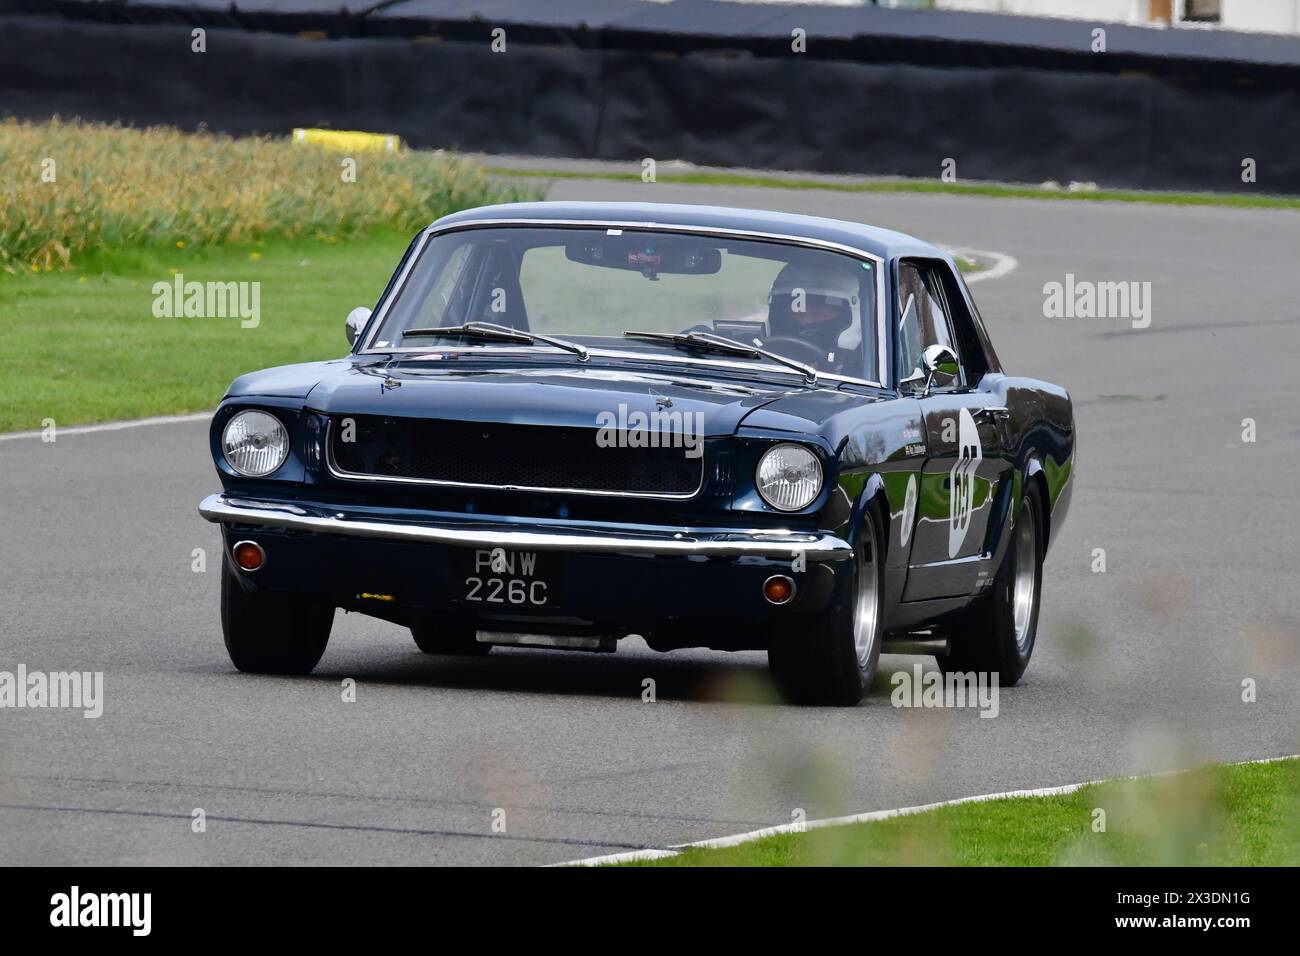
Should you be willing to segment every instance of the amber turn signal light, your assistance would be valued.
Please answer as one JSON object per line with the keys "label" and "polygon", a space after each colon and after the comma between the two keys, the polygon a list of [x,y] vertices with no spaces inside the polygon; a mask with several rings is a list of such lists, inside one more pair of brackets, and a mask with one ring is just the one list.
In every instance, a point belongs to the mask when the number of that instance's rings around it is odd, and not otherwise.
{"label": "amber turn signal light", "polygon": [[781,605],[789,602],[795,594],[795,585],[794,580],[785,575],[776,575],[767,579],[763,585],[763,594],[767,601],[775,605]]}
{"label": "amber turn signal light", "polygon": [[236,564],[244,571],[256,571],[265,563],[265,555],[263,549],[255,542],[245,540],[235,544],[232,551]]}

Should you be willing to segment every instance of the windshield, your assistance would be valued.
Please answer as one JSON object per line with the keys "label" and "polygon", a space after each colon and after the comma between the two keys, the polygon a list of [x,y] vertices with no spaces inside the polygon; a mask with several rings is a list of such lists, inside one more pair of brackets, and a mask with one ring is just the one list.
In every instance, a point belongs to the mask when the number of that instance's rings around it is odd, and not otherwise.
{"label": "windshield", "polygon": [[[614,349],[660,355],[675,349],[674,342],[624,338],[625,331],[668,333],[702,332],[756,346],[827,372],[876,382],[875,263],[843,254],[773,241],[700,236],[656,230],[552,227],[481,227],[437,235],[427,242],[367,347],[373,350],[519,349],[521,344],[504,336],[438,334],[435,330],[472,323],[486,323],[530,333],[560,337],[593,350]],[[713,353],[699,357],[775,364],[761,357],[738,358]],[[527,347],[549,348],[540,339]]]}

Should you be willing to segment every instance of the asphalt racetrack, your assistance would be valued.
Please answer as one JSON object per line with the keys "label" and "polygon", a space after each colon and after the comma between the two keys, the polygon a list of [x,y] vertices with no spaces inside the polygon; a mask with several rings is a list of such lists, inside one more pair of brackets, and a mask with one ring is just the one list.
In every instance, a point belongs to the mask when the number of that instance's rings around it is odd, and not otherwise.
{"label": "asphalt racetrack", "polygon": [[[242,676],[227,662],[218,619],[219,533],[196,514],[197,501],[218,488],[202,421],[0,442],[0,669],[104,671],[104,716],[91,720],[74,710],[0,710],[0,864],[539,864],[715,837],[790,821],[797,808],[814,818],[1187,765],[1203,760],[1245,760],[1300,752],[1300,615],[1296,612],[1300,429],[1293,367],[1300,348],[1296,261],[1300,216],[1290,211],[567,181],[555,185],[551,198],[642,199],[753,206],[859,219],[950,245],[1007,253],[1019,267],[973,287],[1006,370],[1064,383],[1073,393],[1079,436],[1074,508],[1047,561],[1037,650],[1023,684],[1002,691],[996,719],[971,710],[893,708],[888,674],[931,659],[883,656],[875,690],[855,709],[797,709],[767,699],[765,655],[683,652],[660,656],[633,639],[612,655],[506,649],[473,661],[420,655],[405,629],[339,612],[328,652],[311,678]],[[1151,282],[1151,325],[1140,330],[1124,319],[1044,319],[1044,285],[1076,280]],[[192,549],[207,549],[207,573],[191,571]],[[657,681],[657,701],[642,702],[644,678]],[[343,679],[356,680],[356,702],[342,702]],[[1245,418],[1256,421],[1256,442],[1242,441]],[[205,811],[206,833],[191,827],[193,810]],[[1256,701],[1242,702],[1244,680],[1255,681]],[[1094,572],[1096,548],[1105,549],[1105,573]]]}

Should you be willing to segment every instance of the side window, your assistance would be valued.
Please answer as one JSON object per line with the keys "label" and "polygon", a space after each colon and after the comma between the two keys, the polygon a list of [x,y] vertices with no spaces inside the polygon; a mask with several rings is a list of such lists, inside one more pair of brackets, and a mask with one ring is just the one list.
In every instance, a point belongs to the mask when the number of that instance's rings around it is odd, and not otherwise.
{"label": "side window", "polygon": [[948,347],[960,358],[962,353],[955,340],[951,319],[940,277],[936,275],[933,268],[924,264],[904,261],[899,266],[899,308],[901,317],[898,340],[899,344],[898,371],[900,382],[920,373],[921,354],[931,345],[938,344]]}
{"label": "side window", "polygon": [[990,371],[1000,371],[1000,364],[989,340],[973,296],[961,272],[945,269],[943,270],[946,280],[944,286],[960,349],[963,370],[968,383],[973,383]]}

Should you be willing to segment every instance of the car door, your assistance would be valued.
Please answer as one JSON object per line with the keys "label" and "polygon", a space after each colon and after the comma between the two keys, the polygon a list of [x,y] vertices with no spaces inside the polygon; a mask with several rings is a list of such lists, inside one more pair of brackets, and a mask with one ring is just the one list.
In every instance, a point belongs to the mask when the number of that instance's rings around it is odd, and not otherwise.
{"label": "car door", "polygon": [[[924,419],[927,455],[922,471],[916,528],[904,600],[919,600],[972,594],[993,571],[988,550],[988,529],[1003,483],[1012,475],[1005,426],[1006,411],[997,396],[981,387],[985,370],[972,329],[960,325],[971,321],[956,280],[945,260],[903,259],[896,265],[900,320],[898,346],[900,385],[918,398]],[[934,344],[950,347],[959,360],[959,374],[952,382],[936,383],[926,391],[919,358],[924,349]]]}

